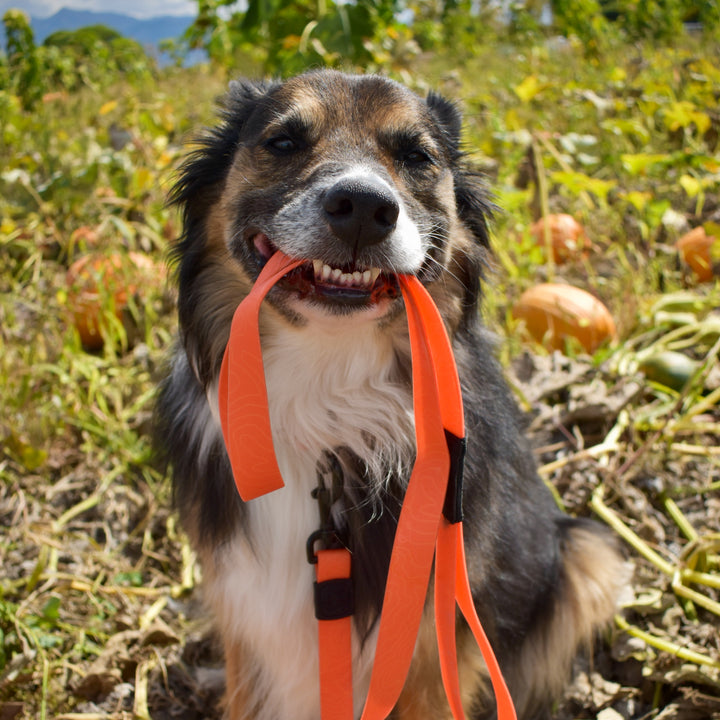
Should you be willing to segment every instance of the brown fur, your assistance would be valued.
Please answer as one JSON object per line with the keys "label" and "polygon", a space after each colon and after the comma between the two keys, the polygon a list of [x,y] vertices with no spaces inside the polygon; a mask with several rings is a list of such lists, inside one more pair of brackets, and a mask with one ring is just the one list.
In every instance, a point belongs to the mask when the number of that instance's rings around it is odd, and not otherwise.
{"label": "brown fur", "polygon": [[628,580],[629,569],[621,559],[613,546],[598,542],[597,536],[583,528],[571,529],[564,551],[565,564],[560,595],[549,622],[540,628],[528,639],[515,671],[515,685],[524,686],[524,691],[515,698],[518,715],[522,716],[531,708],[559,696],[568,679],[578,646],[590,650],[597,626],[602,627],[616,611],[619,597]]}

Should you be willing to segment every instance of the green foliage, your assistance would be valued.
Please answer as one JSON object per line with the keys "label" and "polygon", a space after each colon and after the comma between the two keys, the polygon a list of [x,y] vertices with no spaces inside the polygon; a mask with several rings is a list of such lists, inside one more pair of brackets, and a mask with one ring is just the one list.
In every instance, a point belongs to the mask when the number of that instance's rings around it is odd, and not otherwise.
{"label": "green foliage", "polygon": [[624,31],[631,38],[673,39],[682,33],[683,25],[684,6],[688,6],[687,0],[618,0],[616,7]]}
{"label": "green foliage", "polygon": [[715,0],[600,0],[600,4],[607,17],[616,22],[619,29],[630,39],[656,39],[673,40],[683,34],[683,24],[689,22],[702,24],[703,31],[710,38],[720,25],[720,4]]}
{"label": "green foliage", "polygon": [[37,101],[42,93],[41,70],[41,63],[38,56],[34,40],[34,35],[27,15],[20,10],[10,9],[3,15],[3,22],[5,27],[6,41],[7,75],[3,79],[4,87],[8,87],[22,99],[24,107],[29,108]]}
{"label": "green foliage", "polygon": [[197,19],[184,38],[190,48],[204,47],[214,61],[227,66],[245,63],[259,65],[265,73],[289,75],[317,65],[334,66],[361,65],[367,66],[386,61],[389,52],[398,58],[408,52],[409,29],[395,19],[400,6],[393,0],[361,0],[355,3],[336,2],[331,0],[250,0],[246,12],[235,11],[228,18],[222,8],[236,5],[232,0],[199,0]]}
{"label": "green foliage", "polygon": [[564,36],[574,35],[581,39],[589,51],[594,52],[598,51],[603,39],[608,33],[608,25],[601,11],[601,6],[599,0],[553,0],[552,5],[554,20],[554,27]]}
{"label": "green foliage", "polygon": [[50,87],[61,87],[68,90],[74,90],[82,85],[95,86],[104,84],[120,75],[124,75],[141,80],[153,70],[153,63],[139,43],[124,37],[110,28],[100,25],[83,27],[75,31],[58,31],[47,37],[43,44],[46,73],[46,81]]}
{"label": "green foliage", "polygon": [[45,46],[54,46],[71,49],[79,55],[91,55],[98,44],[107,45],[122,37],[117,31],[102,25],[91,25],[72,31],[57,31],[48,36],[44,42]]}
{"label": "green foliage", "polygon": [[32,109],[47,93],[74,91],[83,86],[98,89],[116,81],[122,75],[143,81],[154,69],[154,63],[138,43],[123,37],[113,30],[102,26],[91,26],[75,31],[56,32],[47,38],[42,46],[36,46],[27,15],[17,10],[8,10],[3,17],[6,35],[6,59],[0,66],[0,91],[7,91],[19,97],[25,109]]}
{"label": "green foliage", "polygon": [[426,51],[433,51],[445,47],[452,47],[459,57],[471,57],[478,44],[496,37],[499,24],[500,7],[496,4],[485,0],[478,2],[471,0],[449,0],[445,2],[430,2],[423,0],[408,5],[413,14],[412,24],[409,30],[421,48]]}
{"label": "green foliage", "polygon": [[530,0],[524,2],[522,0],[511,2],[508,9],[509,13],[509,22],[508,26],[510,37],[519,42],[527,41],[541,34],[542,30],[541,18],[542,10],[542,3],[534,2]]}
{"label": "green foliage", "polygon": [[435,52],[451,46],[457,58],[472,58],[480,42],[506,37],[515,42],[524,42],[553,33],[574,39],[582,45],[587,56],[599,56],[621,37],[633,39],[675,40],[684,34],[684,21],[701,22],[709,38],[720,23],[720,8],[714,0],[647,0],[552,0],[552,25],[546,25],[548,4],[537,0],[518,0],[505,7],[489,0],[416,0],[406,3],[395,0],[360,0],[350,3],[339,0],[250,0],[245,11],[238,11],[235,0],[199,0],[197,17],[180,46],[174,46],[175,55],[180,55],[183,48],[204,48],[213,61],[224,67],[246,67],[246,71],[285,76],[318,66],[342,66],[374,70],[381,67],[400,73],[409,70],[421,51]]}

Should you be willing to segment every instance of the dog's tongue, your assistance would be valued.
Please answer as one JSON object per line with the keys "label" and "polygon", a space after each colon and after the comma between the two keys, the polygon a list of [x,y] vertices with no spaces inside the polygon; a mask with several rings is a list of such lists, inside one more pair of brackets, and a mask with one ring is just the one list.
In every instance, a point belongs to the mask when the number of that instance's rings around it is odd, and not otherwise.
{"label": "dog's tongue", "polygon": [[278,250],[267,262],[261,271],[251,291],[238,307],[234,315],[219,377],[219,408],[222,431],[236,484],[241,498],[246,501],[280,488],[284,485],[276,460],[273,446],[259,332],[259,312],[262,301],[274,284],[304,261],[294,260]]}

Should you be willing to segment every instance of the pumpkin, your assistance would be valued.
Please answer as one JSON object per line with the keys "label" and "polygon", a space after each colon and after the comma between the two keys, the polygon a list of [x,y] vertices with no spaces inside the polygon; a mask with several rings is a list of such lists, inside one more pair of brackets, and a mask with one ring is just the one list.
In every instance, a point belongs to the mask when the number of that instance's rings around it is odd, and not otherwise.
{"label": "pumpkin", "polygon": [[104,340],[101,330],[101,321],[104,308],[110,307],[121,321],[129,298],[138,292],[138,285],[148,281],[157,271],[155,264],[148,256],[136,252],[124,253],[115,252],[110,254],[96,253],[82,256],[71,265],[66,274],[66,281],[68,288],[68,304],[71,311],[74,324],[79,334],[83,347],[88,350],[100,350],[103,346]]}
{"label": "pumpkin", "polygon": [[676,243],[676,247],[683,262],[693,270],[700,282],[707,282],[712,280],[716,269],[713,262],[713,255],[716,262],[720,256],[720,241],[713,236],[709,236],[703,227],[699,226],[682,236]]}
{"label": "pumpkin", "polygon": [[537,245],[545,247],[546,243],[545,234],[545,228],[549,228],[550,240],[554,261],[560,264],[586,255],[590,247],[590,242],[582,225],[572,216],[568,214],[561,213],[544,216],[530,227],[530,233]]}
{"label": "pumpkin", "polygon": [[523,321],[528,332],[535,340],[551,350],[564,350],[568,339],[575,338],[587,352],[592,353],[603,343],[616,337],[616,327],[612,316],[604,304],[589,292],[570,285],[559,283],[545,283],[530,288],[523,293],[513,308],[512,314],[515,319]]}

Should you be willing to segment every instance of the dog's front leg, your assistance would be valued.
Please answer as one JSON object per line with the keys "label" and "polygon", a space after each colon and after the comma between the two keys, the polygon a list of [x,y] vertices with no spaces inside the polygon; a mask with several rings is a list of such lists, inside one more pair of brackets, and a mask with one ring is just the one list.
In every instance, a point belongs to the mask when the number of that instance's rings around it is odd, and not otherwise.
{"label": "dog's front leg", "polygon": [[253,720],[256,716],[251,697],[252,678],[249,676],[248,669],[253,666],[244,648],[243,644],[236,639],[226,638],[224,642],[226,689],[224,701],[226,720]]}

